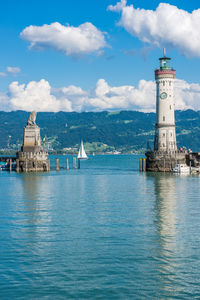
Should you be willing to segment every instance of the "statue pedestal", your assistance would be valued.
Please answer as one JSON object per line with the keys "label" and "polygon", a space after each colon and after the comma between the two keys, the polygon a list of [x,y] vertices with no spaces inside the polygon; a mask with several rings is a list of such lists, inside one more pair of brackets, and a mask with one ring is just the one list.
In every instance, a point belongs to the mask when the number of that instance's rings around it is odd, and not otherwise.
{"label": "statue pedestal", "polygon": [[25,149],[29,150],[29,148],[36,149],[36,147],[41,147],[40,129],[36,124],[34,125],[27,125],[24,129],[24,135],[23,146],[23,150],[26,151]]}
{"label": "statue pedestal", "polygon": [[31,124],[33,125],[28,124],[24,129],[24,135],[23,144],[20,151],[17,152],[17,159],[19,160],[18,165],[18,171],[25,172],[31,172],[48,171],[50,170],[50,166],[48,158],[48,152],[44,150],[41,144],[40,129],[36,124]]}

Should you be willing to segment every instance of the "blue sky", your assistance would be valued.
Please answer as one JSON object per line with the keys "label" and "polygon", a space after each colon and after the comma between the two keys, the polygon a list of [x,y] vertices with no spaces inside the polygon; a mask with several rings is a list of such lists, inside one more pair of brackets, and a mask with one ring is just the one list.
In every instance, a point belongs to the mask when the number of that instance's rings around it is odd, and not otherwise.
{"label": "blue sky", "polygon": [[[14,110],[18,109],[31,110],[56,111],[60,110],[71,111],[88,111],[130,109],[145,111],[153,111],[155,107],[154,69],[158,66],[158,59],[161,55],[163,46],[167,48],[168,55],[172,57],[172,64],[176,71],[177,83],[175,88],[177,96],[175,100],[178,109],[192,108],[198,110],[200,109],[200,82],[199,78],[200,48],[200,14],[198,1],[166,1],[122,0],[120,9],[115,8],[118,1],[110,0],[56,0],[41,1],[35,0],[22,0],[18,1],[8,0],[1,3],[0,12],[0,52],[1,56],[0,73],[0,110]],[[81,30],[80,37],[84,32],[89,31],[89,36],[86,40],[84,50],[78,36],[74,39],[76,28]],[[62,34],[57,35],[51,24],[57,22]],[[129,20],[127,14],[122,21],[122,15],[128,8],[133,14]],[[65,31],[66,27],[72,29],[70,36],[66,37]],[[156,12],[161,3],[168,4],[160,9],[160,13]],[[152,15],[147,23],[146,21],[149,9]],[[45,24],[51,27],[44,29]],[[141,16],[141,8],[145,19]],[[168,24],[168,16],[170,16],[170,24]],[[141,29],[136,32],[139,24]],[[159,26],[164,27],[160,31]],[[135,22],[137,17],[139,23]],[[34,28],[30,28],[31,24]]]}

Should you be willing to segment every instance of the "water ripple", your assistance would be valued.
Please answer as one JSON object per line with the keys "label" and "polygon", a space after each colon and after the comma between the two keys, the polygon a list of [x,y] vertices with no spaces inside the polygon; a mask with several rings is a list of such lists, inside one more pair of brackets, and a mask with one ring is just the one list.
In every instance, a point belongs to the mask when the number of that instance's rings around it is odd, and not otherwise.
{"label": "water ripple", "polygon": [[127,156],[111,157],[99,157],[82,164],[81,170],[61,171],[60,173],[52,172],[48,174],[9,174],[2,172],[0,184],[1,189],[0,204],[0,270],[0,299],[196,299],[200,298],[199,289],[200,268],[199,251],[200,208],[199,193],[199,177],[181,177],[165,174],[143,174],[136,172],[138,165],[138,156]]}

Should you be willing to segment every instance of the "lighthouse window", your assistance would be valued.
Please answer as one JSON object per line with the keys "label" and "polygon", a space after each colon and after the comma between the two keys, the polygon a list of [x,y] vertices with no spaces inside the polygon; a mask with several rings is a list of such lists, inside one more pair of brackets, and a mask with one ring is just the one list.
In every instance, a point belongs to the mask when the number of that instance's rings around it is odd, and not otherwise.
{"label": "lighthouse window", "polygon": [[163,81],[163,86],[165,86],[165,81]]}
{"label": "lighthouse window", "polygon": [[170,106],[170,111],[172,108],[170,104]]}
{"label": "lighthouse window", "polygon": [[165,137],[165,133],[163,133],[163,137]]}
{"label": "lighthouse window", "polygon": [[165,121],[165,116],[163,116],[163,121]]}
{"label": "lighthouse window", "polygon": [[172,138],[173,135],[171,131],[170,135]]}
{"label": "lighthouse window", "polygon": [[169,81],[169,86],[171,86],[171,81]]}

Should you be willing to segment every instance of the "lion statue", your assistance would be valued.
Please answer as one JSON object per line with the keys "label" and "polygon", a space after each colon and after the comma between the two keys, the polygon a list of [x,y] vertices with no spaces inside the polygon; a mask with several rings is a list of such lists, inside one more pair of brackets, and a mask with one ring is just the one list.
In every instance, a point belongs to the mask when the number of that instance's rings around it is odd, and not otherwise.
{"label": "lion statue", "polygon": [[32,111],[28,119],[27,124],[28,125],[36,125],[35,120],[36,122],[36,113],[37,115],[36,111]]}

